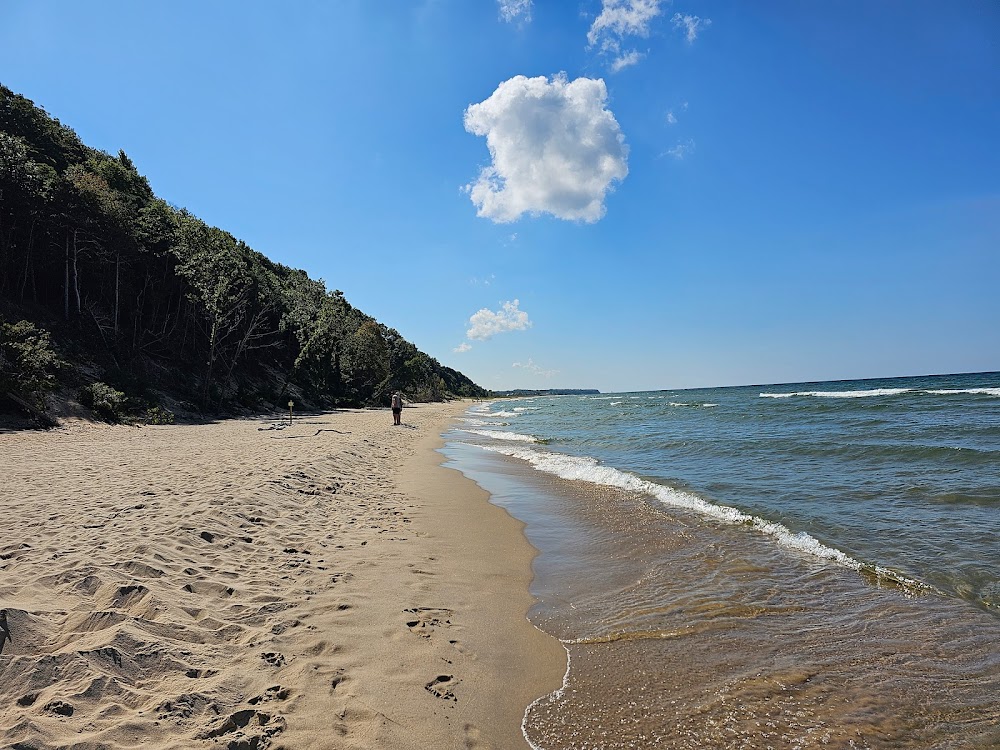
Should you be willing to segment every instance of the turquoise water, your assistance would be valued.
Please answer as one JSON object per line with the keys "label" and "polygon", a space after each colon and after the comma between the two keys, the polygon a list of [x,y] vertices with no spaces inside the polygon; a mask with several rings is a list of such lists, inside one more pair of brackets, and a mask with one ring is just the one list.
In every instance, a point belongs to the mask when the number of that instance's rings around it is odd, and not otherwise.
{"label": "turquoise water", "polygon": [[526,535],[536,548],[533,623],[563,641],[570,660],[564,687],[529,707],[524,734],[535,748],[890,748],[983,750],[1000,744],[1000,373],[981,374],[637,393],[509,399],[473,406],[446,438],[449,463],[482,485],[497,503],[526,523]]}

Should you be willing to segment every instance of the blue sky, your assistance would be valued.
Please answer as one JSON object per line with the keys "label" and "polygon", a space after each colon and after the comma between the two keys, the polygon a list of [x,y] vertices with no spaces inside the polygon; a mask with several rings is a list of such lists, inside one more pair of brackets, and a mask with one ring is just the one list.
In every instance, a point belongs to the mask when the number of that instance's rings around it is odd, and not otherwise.
{"label": "blue sky", "polygon": [[942,5],[921,0],[812,2],[675,0],[297,2],[293,3],[6,0],[0,7],[0,82],[35,101],[98,149],[127,152],[161,197],[232,233],[271,258],[310,273],[441,361],[489,388],[595,387],[608,391],[1000,370],[1000,4],[987,0]]}

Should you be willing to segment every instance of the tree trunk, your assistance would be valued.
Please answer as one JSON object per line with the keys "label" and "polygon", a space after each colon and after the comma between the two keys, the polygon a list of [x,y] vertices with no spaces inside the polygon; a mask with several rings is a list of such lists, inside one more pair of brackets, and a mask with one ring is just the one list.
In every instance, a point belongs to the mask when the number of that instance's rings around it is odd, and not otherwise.
{"label": "tree trunk", "polygon": [[216,351],[218,331],[218,322],[217,318],[213,318],[210,335],[209,348],[209,358],[207,364],[203,396],[203,403],[206,408],[210,405],[210,390],[216,356]]}
{"label": "tree trunk", "polygon": [[81,298],[79,288],[78,265],[78,255],[77,230],[74,230],[73,237],[73,261],[72,266],[76,313],[79,317],[81,313]]}
{"label": "tree trunk", "polygon": [[33,247],[34,232],[37,220],[33,218],[29,233],[28,244],[25,257],[25,264],[20,296],[23,304],[29,277],[29,272],[33,272],[31,265],[31,259]]}
{"label": "tree trunk", "polygon": [[116,342],[118,338],[119,326],[119,309],[120,287],[120,252],[116,252],[115,304],[114,317],[114,335]]}
{"label": "tree trunk", "polygon": [[70,251],[69,253],[70,241],[69,234],[68,231],[66,236],[65,259],[64,297],[64,316],[67,321],[69,320],[69,296],[70,268]]}

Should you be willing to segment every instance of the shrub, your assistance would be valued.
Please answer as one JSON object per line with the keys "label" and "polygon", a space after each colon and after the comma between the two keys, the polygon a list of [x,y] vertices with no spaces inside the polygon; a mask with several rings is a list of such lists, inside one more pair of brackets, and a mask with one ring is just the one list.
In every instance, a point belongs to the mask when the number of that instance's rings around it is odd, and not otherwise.
{"label": "shrub", "polygon": [[174,413],[167,409],[157,406],[147,409],[145,416],[145,420],[147,424],[156,425],[167,425],[174,424],[175,418]]}
{"label": "shrub", "polygon": [[47,393],[57,385],[54,373],[61,363],[52,346],[49,332],[39,328],[27,321],[23,320],[12,324],[0,321],[0,394],[7,393],[26,402],[30,407],[45,412]]}
{"label": "shrub", "polygon": [[106,420],[114,422],[121,422],[127,413],[125,409],[127,400],[125,394],[102,382],[95,382],[83,388],[80,393],[81,402]]}

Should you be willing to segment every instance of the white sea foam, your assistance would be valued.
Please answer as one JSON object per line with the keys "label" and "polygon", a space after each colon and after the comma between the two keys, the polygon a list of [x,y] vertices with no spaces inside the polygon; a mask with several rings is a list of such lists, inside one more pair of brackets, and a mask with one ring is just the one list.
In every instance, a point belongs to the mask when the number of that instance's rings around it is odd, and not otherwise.
{"label": "white sea foam", "polygon": [[468,433],[503,441],[536,443],[540,440],[533,436],[509,432],[486,430],[467,429],[460,431]]}
{"label": "white sea foam", "polygon": [[619,405],[623,403],[623,401],[611,401],[609,405],[611,406],[615,406]]}
{"label": "white sea foam", "polygon": [[479,413],[485,416],[496,417],[514,417],[519,416],[519,413],[514,411],[498,411],[494,412],[486,411]]}
{"label": "white sea foam", "polygon": [[642,479],[632,474],[602,465],[593,458],[572,456],[534,449],[499,446],[480,446],[485,449],[526,461],[538,470],[570,480],[575,480],[642,493],[653,497],[665,505],[690,510],[729,524],[747,526],[771,537],[784,547],[857,570],[863,567],[861,563],[840,550],[825,545],[805,532],[795,533],[782,524],[757,517],[732,507],[708,502],[693,494]]}
{"label": "white sea foam", "polygon": [[[521,725],[522,735],[532,750],[544,750],[531,741],[528,735],[527,728],[528,717],[535,706],[543,702],[549,703],[560,700],[564,694],[568,686],[571,664],[571,655],[565,641],[560,641],[566,653],[566,669],[563,677],[561,686],[557,689],[548,694],[535,699],[525,710]],[[546,632],[535,626],[540,632],[544,633]]]}
{"label": "white sea foam", "polygon": [[516,407],[512,410],[515,412],[523,412],[528,411],[537,410],[541,407]]}
{"label": "white sea foam", "polygon": [[860,398],[878,396],[892,396],[910,392],[914,389],[904,388],[885,388],[883,389],[860,390],[850,391],[803,391],[787,393],[760,393],[758,397],[767,398],[784,398],[808,396],[823,398]]}
{"label": "white sea foam", "polygon": [[511,423],[508,422],[485,420],[478,419],[462,418],[462,422],[475,426],[507,426]]}
{"label": "white sea foam", "polygon": [[926,391],[927,393],[937,395],[970,394],[987,395],[1000,397],[1000,388],[974,388],[970,389],[952,389],[930,390]]}
{"label": "white sea foam", "polygon": [[766,398],[815,397],[826,398],[856,398],[899,395],[905,393],[918,393],[936,395],[974,394],[1000,397],[1000,388],[943,389],[923,390],[904,388],[885,388],[878,389],[847,391],[806,391],[771,393],[760,393],[759,397]]}

